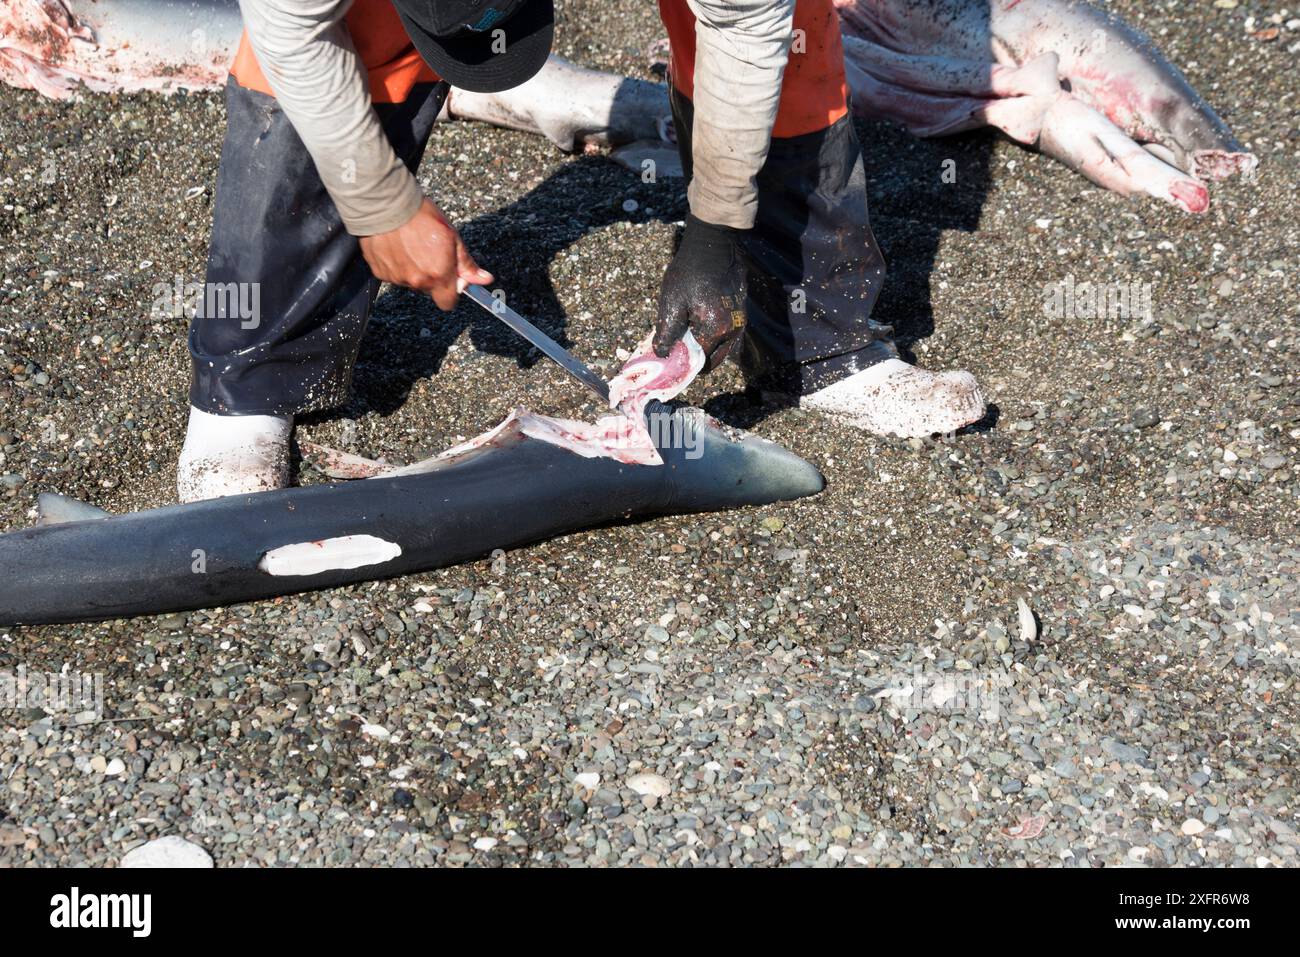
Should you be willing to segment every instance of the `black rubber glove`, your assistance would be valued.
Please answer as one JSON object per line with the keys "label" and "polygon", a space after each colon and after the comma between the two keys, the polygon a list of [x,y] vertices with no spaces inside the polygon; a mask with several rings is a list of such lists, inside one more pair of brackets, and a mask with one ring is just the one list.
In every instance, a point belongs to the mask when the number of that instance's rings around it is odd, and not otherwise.
{"label": "black rubber glove", "polygon": [[746,270],[738,244],[748,231],[710,224],[688,214],[681,243],[666,271],[661,287],[657,325],[653,343],[655,353],[661,358],[666,358],[673,346],[689,328],[706,355],[706,372],[722,363],[739,343],[745,326]]}

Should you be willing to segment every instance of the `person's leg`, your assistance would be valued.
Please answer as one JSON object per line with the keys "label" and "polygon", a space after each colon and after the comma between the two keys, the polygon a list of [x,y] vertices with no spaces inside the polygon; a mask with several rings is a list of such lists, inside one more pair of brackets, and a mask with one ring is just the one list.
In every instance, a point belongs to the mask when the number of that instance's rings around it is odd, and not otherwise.
{"label": "person's leg", "polygon": [[851,118],[845,115],[823,130],[775,140],[759,179],[759,219],[749,251],[755,266],[751,287],[750,329],[745,355],[751,376],[801,397],[800,404],[823,411],[875,434],[913,437],[953,431],[982,418],[986,408],[975,378],[966,371],[931,372],[900,360],[891,328],[870,318],[885,277],[885,266],[869,224],[862,155]]}
{"label": "person's leg", "polygon": [[[952,430],[983,417],[984,407],[977,385],[969,373],[930,373],[900,361],[891,328],[870,318],[885,276],[885,264],[871,231],[860,146],[849,114],[838,20],[830,0],[799,0],[795,15],[795,39],[783,83],[780,106],[768,158],[758,177],[758,216],[747,250],[751,263],[746,342],[740,360],[752,382],[799,395],[802,402],[878,434],[921,435]],[[694,54],[694,21],[684,0],[661,0],[660,8],[672,46],[672,99],[677,136],[686,175],[690,177],[692,109],[689,95]]]}
{"label": "person's leg", "polygon": [[[746,248],[750,266],[746,345],[741,360],[748,374],[762,384],[802,395],[861,369],[899,354],[892,341],[892,329],[870,319],[885,273],[885,265],[870,229],[861,156],[851,121],[845,116],[826,129],[787,138],[774,138],[765,164],[758,177],[759,200],[757,221]],[[671,95],[675,126],[686,172],[689,178],[692,103],[675,88]]]}
{"label": "person's leg", "polygon": [[[231,290],[232,295],[209,295],[211,309],[201,310],[189,332],[193,366],[191,401],[195,407],[217,415],[285,415],[327,408],[345,399],[357,349],[378,284],[360,254],[357,238],[347,233],[304,145],[271,96],[242,88],[232,78],[226,93],[228,124],[218,179],[206,283],[209,290]],[[417,166],[447,88],[440,84],[418,86],[405,103],[375,105],[390,140],[411,169]],[[247,317],[228,308],[230,303],[257,303],[257,316]]]}
{"label": "person's leg", "polygon": [[[360,253],[357,239],[347,233],[304,145],[261,81],[251,57],[253,76],[239,75],[240,59],[226,89],[227,127],[219,172],[204,298],[190,329],[192,364],[190,424],[178,467],[178,492],[182,502],[282,487],[288,483],[289,437],[294,414],[330,407],[345,400],[359,345],[378,286]],[[401,99],[374,104],[391,144],[414,172],[448,89],[446,84],[413,75],[404,86],[385,78]],[[372,68],[372,94],[384,95]]]}

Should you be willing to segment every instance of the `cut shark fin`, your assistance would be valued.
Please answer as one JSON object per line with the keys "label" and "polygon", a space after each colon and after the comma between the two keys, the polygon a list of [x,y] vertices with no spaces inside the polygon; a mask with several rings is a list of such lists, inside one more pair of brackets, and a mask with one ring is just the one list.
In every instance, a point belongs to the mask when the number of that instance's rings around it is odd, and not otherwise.
{"label": "cut shark fin", "polygon": [[297,443],[302,454],[310,463],[328,477],[335,479],[361,479],[379,476],[395,471],[398,466],[367,458],[308,441],[301,440]]}
{"label": "cut shark fin", "polygon": [[75,522],[98,520],[111,517],[109,512],[79,500],[50,492],[45,492],[38,496],[38,526],[45,526]]}
{"label": "cut shark fin", "polygon": [[642,173],[651,169],[656,176],[675,177],[683,177],[684,173],[678,149],[675,144],[663,140],[651,139],[642,139],[627,144],[611,151],[610,156],[617,162],[636,173]]}

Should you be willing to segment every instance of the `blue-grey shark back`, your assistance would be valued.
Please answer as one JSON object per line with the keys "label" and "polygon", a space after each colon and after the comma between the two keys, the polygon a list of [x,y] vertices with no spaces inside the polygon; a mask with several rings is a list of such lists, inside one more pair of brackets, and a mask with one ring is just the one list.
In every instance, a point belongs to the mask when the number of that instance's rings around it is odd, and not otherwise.
{"label": "blue-grey shark back", "polygon": [[[671,416],[682,428],[660,428],[662,466],[630,465],[607,458],[584,458],[556,445],[525,437],[422,473],[316,485],[165,507],[121,516],[77,518],[0,535],[0,625],[96,620],[212,607],[430,570],[600,525],[665,515],[714,511],[799,498],[820,492],[825,480],[814,466],[778,445],[752,436],[735,442],[692,410],[678,409]],[[694,436],[691,442],[670,441],[683,433]]]}

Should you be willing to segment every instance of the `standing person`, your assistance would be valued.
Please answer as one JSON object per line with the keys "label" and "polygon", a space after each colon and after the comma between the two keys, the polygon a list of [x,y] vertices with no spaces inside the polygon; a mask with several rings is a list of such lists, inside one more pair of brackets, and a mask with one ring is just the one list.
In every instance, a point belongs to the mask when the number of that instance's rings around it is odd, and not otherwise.
{"label": "standing person", "polygon": [[[450,84],[478,93],[508,89],[530,79],[545,63],[553,37],[553,3],[542,0],[240,0],[246,28],[225,90],[228,121],[218,179],[207,279],[208,285],[257,284],[257,316],[227,315],[232,296],[216,297],[213,315],[201,310],[191,326],[191,412],[177,473],[181,501],[281,488],[289,482],[289,441],[295,414],[334,406],[345,398],[362,333],[382,280],[428,292],[440,308],[451,309],[466,285],[492,282],[413,175]],[[899,362],[887,329],[868,319],[884,270],[868,225],[861,159],[847,112],[840,34],[828,0],[736,0],[661,0],[673,47],[673,101],[690,182],[691,216],[663,283],[656,347],[663,355],[689,326],[709,353],[710,369],[732,352],[750,315],[745,359],[750,366],[790,370],[805,401],[875,431],[918,435],[954,429],[984,414],[975,381],[966,373],[931,374]],[[793,41],[800,30],[808,41],[807,56]]]}
{"label": "standing person", "polygon": [[210,284],[258,283],[257,317],[231,316],[221,296],[214,315],[198,313],[189,332],[192,363],[189,424],[178,466],[178,494],[185,501],[285,487],[289,481],[289,440],[295,414],[334,406],[346,398],[359,343],[382,280],[428,292],[441,309],[451,310],[464,286],[493,281],[413,176],[450,84],[479,93],[508,89],[530,79],[546,61],[553,38],[553,3],[542,0],[240,0],[245,28],[226,89],[227,128],[221,157],[206,281]]}
{"label": "standing person", "polygon": [[983,418],[986,408],[975,378],[968,372],[929,372],[901,361],[890,328],[870,319],[886,270],[870,228],[861,151],[849,113],[839,19],[830,0],[658,0],[671,48],[670,93],[679,147],[687,177],[690,211],[680,245],[663,280],[654,348],[663,357],[688,327],[705,350],[710,370],[730,355],[737,356],[750,374],[801,396],[800,402],[876,434],[912,437],[955,430]]}

